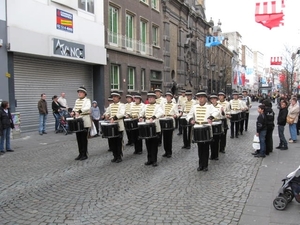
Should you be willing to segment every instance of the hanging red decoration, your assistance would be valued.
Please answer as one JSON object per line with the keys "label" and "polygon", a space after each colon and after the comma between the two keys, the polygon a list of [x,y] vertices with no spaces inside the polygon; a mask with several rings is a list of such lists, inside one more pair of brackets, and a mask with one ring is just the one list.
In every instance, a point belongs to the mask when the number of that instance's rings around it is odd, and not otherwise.
{"label": "hanging red decoration", "polygon": [[270,61],[270,65],[282,65],[282,57],[271,57]]}
{"label": "hanging red decoration", "polygon": [[279,80],[282,84],[285,80],[285,75],[283,74],[279,74]]}
{"label": "hanging red decoration", "polygon": [[281,10],[280,12],[276,12],[276,1],[271,1],[271,7],[272,9],[271,13],[268,13],[268,3],[270,3],[270,2],[263,2],[263,13],[259,13],[261,3],[256,3],[255,21],[270,29],[275,28],[273,27],[278,27],[281,25],[283,25],[283,19],[284,15],[282,10],[285,6],[284,4],[284,0],[281,0]]}

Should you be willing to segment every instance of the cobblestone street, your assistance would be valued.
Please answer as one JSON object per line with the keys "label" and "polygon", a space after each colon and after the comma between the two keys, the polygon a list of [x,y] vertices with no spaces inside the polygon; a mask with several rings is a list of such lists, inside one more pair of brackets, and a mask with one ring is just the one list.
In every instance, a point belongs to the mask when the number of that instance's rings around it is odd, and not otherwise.
{"label": "cobblestone street", "polygon": [[12,140],[13,153],[5,153],[1,158],[1,182],[0,203],[1,207],[0,218],[0,224],[29,225],[58,224],[181,224],[211,224],[230,225],[238,224],[262,160],[252,158],[252,141],[255,130],[255,123],[257,115],[257,105],[252,108],[249,123],[249,130],[237,139],[230,139],[228,134],[228,142],[225,154],[220,153],[218,161],[210,161],[208,172],[197,172],[198,161],[197,144],[192,144],[191,150],[181,149],[183,136],[177,136],[177,130],[174,131],[173,144],[173,158],[162,158],[163,147],[159,147],[158,168],[144,166],[146,159],[146,149],[144,145],[143,155],[133,155],[134,148],[126,146],[124,152],[123,162],[117,164],[110,162],[113,153],[107,151],[107,140],[100,137],[89,139],[89,159],[85,161],[77,161],[73,160],[78,155],[75,135],[56,134],[48,128],[48,134],[41,136],[36,133],[23,133],[21,139]]}

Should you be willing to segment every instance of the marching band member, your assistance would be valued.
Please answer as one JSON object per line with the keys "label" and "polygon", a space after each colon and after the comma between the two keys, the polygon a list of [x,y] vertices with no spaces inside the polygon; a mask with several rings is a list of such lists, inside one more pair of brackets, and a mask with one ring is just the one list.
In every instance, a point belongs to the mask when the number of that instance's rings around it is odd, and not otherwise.
{"label": "marching band member", "polygon": [[[180,113],[182,109],[182,107],[187,100],[187,98],[185,94],[185,89],[182,89],[181,92],[181,94],[178,98],[177,105],[178,103],[178,109]],[[182,135],[182,128],[179,123],[179,133],[176,135]],[[177,122],[179,122],[178,119],[179,119],[178,117]]]}
{"label": "marching band member", "polygon": [[252,106],[252,101],[250,97],[249,98],[247,90],[243,90],[242,93],[243,97],[242,99],[246,104],[247,108],[246,113],[246,117],[244,121],[244,126],[246,132],[248,128],[249,114],[249,110]]}
{"label": "marching band member", "polygon": [[241,101],[242,105],[242,111],[244,116],[242,116],[239,126],[240,135],[243,135],[245,116],[246,116],[246,112],[248,108],[245,101],[243,101],[243,95],[241,94],[239,94],[239,100]]}
{"label": "marching band member", "polygon": [[[213,135],[213,139],[211,143],[210,141],[211,155],[210,159],[213,160],[217,160],[219,159],[218,156],[220,148],[220,134],[217,135]],[[214,120],[221,120],[222,117],[225,116],[225,113],[223,108],[222,105],[217,103],[218,98],[217,94],[212,93],[210,96],[211,105],[217,109],[219,113],[217,116],[215,116]]]}
{"label": "marching band member", "polygon": [[106,120],[110,120],[111,123],[117,122],[119,126],[118,129],[119,133],[118,137],[110,138],[108,139],[109,143],[109,146],[113,153],[114,158],[110,161],[112,162],[116,162],[117,163],[122,162],[122,149],[124,125],[123,118],[125,114],[125,106],[122,102],[121,104],[120,101],[121,95],[117,92],[112,92],[111,94],[113,101],[114,102],[110,104],[105,113],[105,116]]}
{"label": "marching band member", "polygon": [[87,155],[88,149],[87,151],[88,143],[88,131],[91,126],[90,110],[91,106],[91,100],[86,97],[87,95],[87,91],[85,87],[79,87],[77,90],[78,95],[78,99],[75,101],[75,105],[71,113],[70,113],[72,117],[79,118],[83,118],[84,128],[81,132],[76,132],[76,136],[78,147],[79,153],[78,157],[75,158],[75,160],[85,160],[89,157]]}
{"label": "marching band member", "polygon": [[[166,102],[163,107],[164,115],[165,118],[172,118],[173,126],[175,129],[175,119],[177,118],[178,114],[178,108],[177,104],[172,102],[173,96],[174,95],[170,92],[166,92],[165,96],[166,98]],[[170,130],[162,130],[163,135],[163,141],[165,152],[163,155],[163,157],[165,157],[170,158],[172,155],[172,147],[173,131],[174,129]]]}
{"label": "marching band member", "polygon": [[[187,102],[186,100],[181,107],[182,110],[180,114],[180,117],[186,117],[193,105],[195,105],[197,102],[193,99],[192,98],[192,92],[191,90],[187,90],[186,89],[185,94],[187,98]],[[191,147],[191,133],[192,127],[190,126],[186,126],[182,128],[183,130],[183,140],[184,146],[183,144],[182,149],[190,149]]]}
{"label": "marching band member", "polygon": [[[213,119],[217,116],[219,115],[219,111],[212,105],[211,104],[207,104],[207,95],[205,91],[204,90],[200,90],[196,95],[197,98],[199,102],[199,104],[194,105],[191,109],[186,118],[189,123],[194,124],[196,123],[201,124],[204,122],[211,124]],[[197,143],[198,147],[199,165],[199,166],[196,171],[208,171],[209,146],[209,142],[199,142]]]}
{"label": "marching band member", "polygon": [[[146,104],[142,103],[142,99],[141,94],[137,93],[134,96],[135,101],[133,103],[131,107],[131,118],[136,119],[138,119],[141,111],[142,111]],[[142,154],[142,139],[139,139],[139,130],[137,129],[131,131],[131,140],[133,141],[135,150],[134,153],[135,154]]]}
{"label": "marching band member", "polygon": [[[133,102],[133,96],[131,94],[127,94],[126,97],[127,104],[126,102],[125,107],[125,118],[130,118],[130,113]],[[126,130],[127,140],[128,138],[128,144],[127,142],[126,146],[130,146],[133,145],[133,142],[131,138],[133,136],[130,134],[131,132],[130,130]]]}
{"label": "marching band member", "polygon": [[[154,92],[148,92],[147,95],[149,103],[149,104],[144,105],[146,106],[141,110],[140,115],[140,122],[142,122],[144,118],[146,123],[155,123],[156,127],[156,131],[157,135],[161,131],[159,122],[159,118],[163,116],[163,110],[160,104],[156,104],[156,96]],[[152,138],[146,139],[147,155],[147,161],[144,165],[151,165],[155,168],[158,164],[157,165],[158,144],[158,137],[156,137]]]}
{"label": "marching band member", "polygon": [[230,104],[231,124],[231,134],[230,138],[234,138],[234,134],[236,138],[238,138],[239,126],[240,121],[233,120],[232,115],[235,114],[241,113],[241,109],[243,108],[242,102],[238,99],[238,92],[234,91],[232,94],[233,98],[234,99],[230,100]]}
{"label": "marching band member", "polygon": [[223,118],[221,119],[225,119],[226,118],[225,122],[223,123],[224,127],[224,133],[221,135],[220,140],[220,151],[221,153],[225,153],[225,149],[227,140],[227,133],[229,121],[228,120],[230,112],[230,105],[228,101],[226,101],[226,94],[223,92],[221,90],[218,94],[219,98],[218,104],[222,105],[223,109],[224,109],[225,115],[221,117]]}

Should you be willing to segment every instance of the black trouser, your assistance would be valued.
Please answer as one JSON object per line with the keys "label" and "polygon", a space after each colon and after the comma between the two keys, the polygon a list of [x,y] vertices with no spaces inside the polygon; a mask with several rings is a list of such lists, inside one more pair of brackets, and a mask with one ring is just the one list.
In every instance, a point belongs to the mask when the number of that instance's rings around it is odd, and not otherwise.
{"label": "black trouser", "polygon": [[157,162],[158,146],[158,141],[159,141],[158,137],[156,137],[154,138],[146,139],[147,155],[147,159],[149,163],[155,163]]}
{"label": "black trouser", "polygon": [[227,138],[227,130],[229,129],[224,129],[224,133],[222,135],[221,133],[220,140],[220,151],[223,152],[225,151]]}
{"label": "black trouser", "polygon": [[239,125],[239,129],[241,136],[243,134],[244,126],[244,121],[246,120],[242,119],[241,120],[239,123],[240,123]]}
{"label": "black trouser", "polygon": [[158,140],[158,145],[161,145],[162,143],[162,136],[163,136],[162,132],[158,133],[157,132]]}
{"label": "black trouser", "polygon": [[239,123],[241,122],[237,121],[239,122],[231,122],[231,128],[230,126],[231,132],[231,137],[234,137],[234,134],[237,138],[238,137],[239,127]]}
{"label": "black trouser", "polygon": [[177,118],[179,117],[175,118],[175,128],[176,130],[179,126],[179,118]]}
{"label": "black trouser", "polygon": [[219,157],[218,156],[220,148],[220,135],[215,135],[214,134],[213,139],[210,143],[211,153],[211,159],[215,159]]}
{"label": "black trouser", "polygon": [[93,119],[93,122],[96,128],[97,132],[98,135],[99,133],[99,120],[97,120]]}
{"label": "black trouser", "polygon": [[244,122],[244,126],[246,132],[248,129],[249,113],[250,112],[246,112],[246,116]]}
{"label": "black trouser", "polygon": [[203,168],[207,168],[208,166],[209,151],[209,147],[210,143],[209,142],[201,143],[202,142],[198,143],[197,142],[198,148],[199,165],[200,169],[201,167]]}
{"label": "black trouser", "polygon": [[266,141],[266,153],[267,155],[271,152],[273,151],[273,140],[272,133],[273,135],[274,126],[272,125],[270,126],[269,127],[268,125],[265,139]]}
{"label": "black trouser", "polygon": [[78,147],[79,154],[81,157],[85,157],[87,156],[88,146],[88,128],[84,128],[84,130],[79,132],[76,132],[76,136]]}
{"label": "black trouser", "polygon": [[165,130],[161,131],[163,132],[163,143],[165,151],[166,154],[168,155],[172,155],[172,144],[173,134],[173,130]]}
{"label": "black trouser", "polygon": [[137,129],[133,130],[132,129],[130,133],[131,135],[131,139],[134,144],[135,151],[133,152],[137,153],[142,152],[142,139],[139,138],[139,130]]}
{"label": "black trouser", "polygon": [[108,139],[110,150],[112,150],[114,158],[115,159],[121,159],[122,155],[123,155],[122,152],[122,147],[123,135],[123,131],[120,131],[119,134],[119,136],[114,138],[110,138]]}
{"label": "black trouser", "polygon": [[126,130],[127,140],[128,138],[128,144],[132,144],[133,143],[132,139],[131,130]]}
{"label": "black trouser", "polygon": [[183,130],[183,142],[185,147],[190,147],[191,143],[191,134],[192,126],[187,126],[182,128]]}

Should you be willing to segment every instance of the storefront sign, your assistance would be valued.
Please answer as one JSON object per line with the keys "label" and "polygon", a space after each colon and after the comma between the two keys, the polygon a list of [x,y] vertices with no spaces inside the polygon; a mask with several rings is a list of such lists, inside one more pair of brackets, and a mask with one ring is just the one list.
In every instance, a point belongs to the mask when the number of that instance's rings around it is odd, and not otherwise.
{"label": "storefront sign", "polygon": [[83,59],[85,58],[85,46],[81,44],[70,42],[63,40],[53,38],[53,53],[56,55],[65,56],[74,58]]}
{"label": "storefront sign", "polygon": [[73,33],[73,15],[70,13],[57,9],[56,12],[56,28],[60,30],[66,31],[72,33]]}

